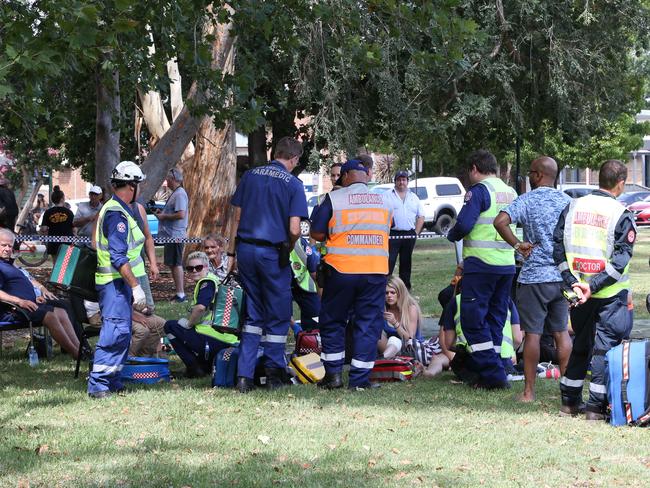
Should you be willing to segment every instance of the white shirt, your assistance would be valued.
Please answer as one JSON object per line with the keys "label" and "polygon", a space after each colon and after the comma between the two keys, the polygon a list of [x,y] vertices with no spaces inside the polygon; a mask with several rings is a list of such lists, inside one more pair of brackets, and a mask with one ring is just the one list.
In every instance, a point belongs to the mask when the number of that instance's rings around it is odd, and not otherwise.
{"label": "white shirt", "polygon": [[388,206],[393,210],[393,230],[407,231],[415,229],[416,219],[424,216],[424,211],[422,203],[415,193],[408,188],[404,200],[400,196],[394,188],[386,194],[386,199]]}

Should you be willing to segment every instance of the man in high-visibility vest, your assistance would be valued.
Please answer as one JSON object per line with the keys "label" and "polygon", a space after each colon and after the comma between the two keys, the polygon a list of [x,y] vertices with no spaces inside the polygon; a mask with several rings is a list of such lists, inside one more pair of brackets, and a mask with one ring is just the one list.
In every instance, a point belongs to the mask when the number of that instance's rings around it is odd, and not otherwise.
{"label": "man in high-visibility vest", "polygon": [[577,300],[570,312],[571,322],[575,335],[573,347],[564,376],[560,380],[562,405],[560,411],[561,415],[574,415],[582,412],[582,389],[587,370],[591,360],[591,380],[589,386],[589,398],[586,405],[586,420],[604,420],[607,403],[607,374],[605,355],[609,349],[621,343],[629,333],[629,314],[627,308],[627,301],[629,290],[629,266],[636,237],[636,228],[633,214],[615,199],[624,191],[627,169],[621,161],[609,160],[602,164],[599,173],[599,189],[584,197],[573,200],[561,214],[553,235],[554,244],[553,253],[554,260],[560,271],[565,284],[577,294]]}
{"label": "man in high-visibility vest", "polygon": [[113,197],[106,202],[100,211],[95,229],[94,238],[97,249],[97,270],[95,276],[102,319],[102,326],[93,361],[93,366],[88,383],[88,393],[91,398],[102,399],[122,390],[121,371],[127,356],[131,336],[132,306],[138,311],[146,306],[146,296],[137,279],[145,274],[145,268],[141,253],[145,238],[135,219],[130,204],[137,198],[138,184],[146,178],[137,164],[130,161],[123,161],[116,166],[112,173],[111,182],[114,192]]}
{"label": "man in high-visibility vest", "polygon": [[448,239],[453,242],[462,240],[464,269],[463,288],[460,312],[463,329],[470,353],[467,360],[471,370],[479,372],[479,379],[473,386],[487,389],[510,388],[500,355],[503,327],[506,319],[512,281],[515,271],[514,251],[509,244],[502,239],[493,226],[493,222],[498,213],[511,203],[517,195],[515,191],[496,176],[497,162],[494,156],[486,150],[479,150],[470,155],[468,162],[470,187],[465,196],[465,203],[459,214],[455,225],[448,234]]}
{"label": "man in high-visibility vest", "polygon": [[360,160],[349,160],[341,168],[343,188],[331,193],[312,215],[311,237],[319,241],[326,241],[327,252],[323,259],[327,267],[319,324],[322,342],[322,357],[327,374],[319,385],[327,390],[343,387],[342,372],[345,355],[345,329],[351,310],[354,315],[352,338],[352,357],[349,378],[349,388],[354,389],[370,388],[369,376],[377,353],[376,344],[381,334],[383,323],[384,300],[388,268],[388,242],[391,218],[391,212],[382,195],[369,192],[367,186],[368,170]]}

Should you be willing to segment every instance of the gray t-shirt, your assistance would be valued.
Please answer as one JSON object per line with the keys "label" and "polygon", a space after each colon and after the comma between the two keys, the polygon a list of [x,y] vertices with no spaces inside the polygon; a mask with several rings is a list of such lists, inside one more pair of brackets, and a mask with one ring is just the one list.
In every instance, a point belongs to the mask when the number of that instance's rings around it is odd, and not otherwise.
{"label": "gray t-shirt", "polygon": [[[75,219],[80,218],[84,218],[94,216],[99,213],[102,207],[101,203],[96,207],[92,207],[89,202],[83,202],[78,204],[77,210],[74,216]],[[77,235],[91,237],[91,236],[95,221],[91,221],[78,228]]]}
{"label": "gray t-shirt", "polygon": [[183,219],[171,220],[163,220],[159,222],[158,237],[182,238],[186,237],[188,222],[188,197],[183,187],[178,187],[170,196],[162,210],[162,214],[172,214],[180,211],[184,211],[185,215]]}

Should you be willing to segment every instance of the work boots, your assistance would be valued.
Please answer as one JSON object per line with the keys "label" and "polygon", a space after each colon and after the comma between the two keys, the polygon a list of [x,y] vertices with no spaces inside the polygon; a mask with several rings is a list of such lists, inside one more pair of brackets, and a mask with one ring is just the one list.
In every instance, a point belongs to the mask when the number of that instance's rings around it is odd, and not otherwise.
{"label": "work boots", "polygon": [[569,416],[575,416],[581,414],[585,412],[585,403],[579,403],[581,404],[569,405],[561,405],[559,413],[560,416],[568,417]]}
{"label": "work boots", "polygon": [[236,387],[239,392],[245,394],[255,389],[255,387],[253,379],[239,376],[238,379]]}
{"label": "work boots", "polygon": [[342,373],[326,373],[323,379],[316,384],[320,388],[327,389],[329,390],[341,388],[345,385],[343,385]]}
{"label": "work boots", "polygon": [[287,386],[287,377],[286,370],[279,368],[265,368],[266,380],[266,386],[268,390],[275,390]]}

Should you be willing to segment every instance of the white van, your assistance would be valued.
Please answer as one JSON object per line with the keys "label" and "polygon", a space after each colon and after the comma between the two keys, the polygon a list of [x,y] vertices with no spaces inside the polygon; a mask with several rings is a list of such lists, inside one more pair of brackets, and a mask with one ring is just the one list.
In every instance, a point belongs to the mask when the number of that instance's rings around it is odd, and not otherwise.
{"label": "white van", "polygon": [[422,202],[424,207],[425,219],[425,227],[442,235],[446,235],[453,223],[464,202],[465,191],[460,181],[454,177],[428,177],[409,181],[408,187],[415,192]]}

